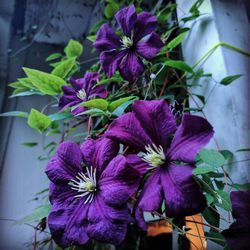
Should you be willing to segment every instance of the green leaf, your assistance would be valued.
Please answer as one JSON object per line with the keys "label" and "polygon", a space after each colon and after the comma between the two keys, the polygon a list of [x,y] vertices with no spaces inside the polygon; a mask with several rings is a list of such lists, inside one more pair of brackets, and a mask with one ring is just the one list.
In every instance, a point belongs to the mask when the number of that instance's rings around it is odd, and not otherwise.
{"label": "green leaf", "polygon": [[200,166],[202,167],[197,167],[193,170],[193,174],[195,175],[199,175],[211,172],[214,172],[215,170],[215,168],[211,166]]}
{"label": "green leaf", "polygon": [[73,115],[69,113],[65,113],[61,112],[62,113],[55,113],[48,116],[51,120],[52,121],[56,121],[65,119],[70,118],[74,117],[73,116]]}
{"label": "green leaf", "polygon": [[51,61],[57,59],[63,56],[62,55],[61,53],[54,53],[50,55],[46,58],[45,62],[46,60],[46,62]]}
{"label": "green leaf", "polygon": [[66,85],[66,82],[61,78],[57,76],[43,72],[41,71],[28,68],[23,68],[23,69],[31,82],[32,82],[32,84],[36,86],[42,93],[50,95],[56,95],[61,93],[62,91],[61,89],[62,85]]}
{"label": "green leaf", "polygon": [[29,115],[28,112],[18,111],[9,111],[11,112],[0,113],[0,116],[7,117],[12,116],[17,117],[28,118]]}
{"label": "green leaf", "polygon": [[32,128],[40,132],[42,132],[47,129],[50,125],[52,121],[51,120],[49,117],[40,112],[35,109],[31,109],[31,111],[28,118],[28,125]]}
{"label": "green leaf", "polygon": [[66,57],[79,57],[83,52],[83,48],[82,44],[75,40],[71,39],[68,43],[64,50],[65,54],[68,56]]}
{"label": "green leaf", "polygon": [[243,152],[250,151],[250,148],[241,148],[243,149],[239,149],[235,152]]}
{"label": "green leaf", "polygon": [[168,43],[167,46],[168,49],[173,49],[179,45],[180,43],[181,45],[181,43],[185,37],[188,31],[186,31],[180,34]]}
{"label": "green leaf", "polygon": [[135,100],[130,100],[126,102],[125,102],[115,109],[112,113],[112,115],[116,116],[117,117],[118,117],[124,114],[125,111],[127,107],[131,105],[134,101]]}
{"label": "green leaf", "polygon": [[209,232],[205,232],[205,236],[208,237],[208,240],[212,241],[222,246],[225,246],[226,244],[224,237],[218,232],[211,231]]}
{"label": "green leaf", "polygon": [[215,150],[211,149],[212,150],[206,149],[201,149],[198,154],[201,160],[208,165],[213,167],[216,168],[221,167],[225,162],[225,160],[222,154]]}
{"label": "green leaf", "polygon": [[41,96],[45,95],[43,93],[36,91],[34,91],[30,90],[32,91],[27,91],[21,92],[14,94],[13,94],[8,98],[11,98],[23,96],[39,95]]}
{"label": "green leaf", "polygon": [[96,38],[96,35],[90,35],[86,37],[88,38],[87,39],[92,42],[95,42]]}
{"label": "green leaf", "polygon": [[207,207],[202,213],[203,216],[206,221],[210,224],[216,227],[219,227],[220,223],[220,216],[218,212],[217,212],[215,207],[212,209],[211,207]]}
{"label": "green leaf", "polygon": [[51,73],[54,75],[59,76],[57,77],[63,78],[67,77],[70,72],[72,69],[74,67],[76,58],[74,57],[68,59],[64,61],[62,61],[58,66],[57,65]]}
{"label": "green leaf", "polygon": [[218,190],[216,191],[218,195],[216,197],[217,199],[216,206],[218,206],[222,208],[227,211],[232,211],[232,208],[229,194],[226,192],[222,190]]}
{"label": "green leaf", "polygon": [[122,78],[120,77],[113,76],[113,77],[106,79],[100,80],[95,86],[95,87],[101,85],[112,82],[118,83],[122,81]]}
{"label": "green leaf", "polygon": [[242,184],[234,183],[235,184],[231,184],[230,186],[238,190],[242,190],[245,191],[250,190],[250,183],[246,183]]}
{"label": "green leaf", "polygon": [[207,204],[210,205],[214,202],[215,199],[214,198],[211,194],[207,193],[205,193],[206,201],[207,199]]}
{"label": "green leaf", "polygon": [[103,110],[96,108],[92,108],[90,109],[85,111],[81,113],[76,115],[76,116],[85,115],[100,116],[104,116],[102,115],[106,116],[107,115]]}
{"label": "green leaf", "polygon": [[228,150],[219,150],[219,151],[223,156],[228,163],[229,161],[229,163],[233,161],[234,156],[232,152]]}
{"label": "green leaf", "polygon": [[98,99],[92,99],[88,101],[84,102],[83,102],[79,105],[75,106],[77,107],[78,106],[82,106],[90,108],[96,108],[101,110],[106,111],[108,106],[108,102],[104,99],[99,98],[101,99],[96,98]]}
{"label": "green leaf", "polygon": [[47,217],[51,209],[51,205],[49,204],[42,206],[36,208],[31,214],[24,217],[18,221],[16,222],[19,224],[21,224],[30,222],[39,221],[44,218]]}
{"label": "green leaf", "polygon": [[157,13],[157,19],[159,23],[166,23],[169,18],[171,17],[171,15],[176,8],[177,5],[175,4],[167,3],[169,4]]}
{"label": "green leaf", "polygon": [[116,109],[121,105],[126,102],[132,99],[137,99],[139,98],[134,96],[130,96],[128,97],[120,98],[120,99],[113,101],[110,103],[109,102],[108,109],[111,113],[112,112]]}
{"label": "green leaf", "polygon": [[109,19],[113,18],[116,13],[119,9],[120,8],[118,4],[113,0],[109,0],[107,1],[108,3],[105,8],[104,13],[105,16]]}
{"label": "green leaf", "polygon": [[21,144],[24,146],[29,147],[34,147],[38,145],[38,143],[36,142],[26,142]]}
{"label": "green leaf", "polygon": [[181,70],[185,72],[187,72],[193,74],[194,72],[191,67],[184,62],[180,60],[167,60],[165,63],[167,66]]}
{"label": "green leaf", "polygon": [[224,85],[228,85],[232,83],[232,82],[236,80],[242,76],[241,74],[236,74],[238,75],[234,75],[228,76],[224,78],[220,81],[220,84]]}

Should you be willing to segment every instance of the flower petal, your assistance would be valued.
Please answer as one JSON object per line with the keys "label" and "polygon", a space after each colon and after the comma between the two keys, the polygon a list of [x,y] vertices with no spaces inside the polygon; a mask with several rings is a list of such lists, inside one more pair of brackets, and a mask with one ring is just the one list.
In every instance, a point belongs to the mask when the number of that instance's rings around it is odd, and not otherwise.
{"label": "flower petal", "polygon": [[110,244],[119,245],[123,241],[126,235],[128,219],[128,207],[124,206],[117,208],[113,208],[105,204],[100,197],[96,197],[91,204],[88,215],[88,220],[87,233],[89,237],[97,240],[103,242],[112,243]]}
{"label": "flower petal", "polygon": [[107,138],[103,137],[97,140],[88,139],[86,142],[81,145],[81,150],[83,157],[84,160],[86,160],[86,164],[90,164],[88,165],[93,167],[97,168],[97,175],[101,174],[103,170],[108,164],[117,154],[119,150],[119,145],[115,142]]}
{"label": "flower petal", "polygon": [[105,51],[100,54],[100,63],[103,70],[108,77],[109,77],[113,76],[115,72],[118,68],[123,57],[124,57],[125,53],[125,51],[113,50],[109,51]]}
{"label": "flower petal", "polygon": [[91,99],[89,98],[97,97],[97,96],[102,98],[106,98],[108,96],[108,92],[107,91],[103,85],[99,86],[98,86],[94,88],[93,88],[90,90],[88,98]]}
{"label": "flower petal", "polygon": [[100,28],[97,33],[96,40],[93,45],[96,49],[97,51],[101,52],[119,48],[120,46],[121,48],[121,43],[120,39],[116,34],[107,24],[103,24]]}
{"label": "flower petal", "polygon": [[69,107],[71,107],[75,106],[81,102],[81,100],[76,96],[77,95],[73,96],[64,95],[60,97],[59,102],[59,108],[61,111]]}
{"label": "flower petal", "polygon": [[212,137],[214,133],[213,128],[209,122],[205,119],[201,117],[188,114],[184,114],[181,125],[178,128],[175,135],[170,148],[170,157],[172,160],[176,160],[193,163],[196,155],[199,150],[207,144]]}
{"label": "flower petal", "polygon": [[147,180],[140,195],[139,199],[136,206],[135,216],[138,224],[143,230],[147,230],[147,226],[144,220],[143,212],[152,212],[158,210],[161,206],[163,193],[162,195],[161,177],[160,179],[159,169],[151,175]]}
{"label": "flower petal", "polygon": [[109,206],[115,207],[124,205],[131,197],[136,191],[139,185],[140,179],[140,173],[136,170],[130,167],[127,162],[125,156],[119,155],[112,160],[105,169],[101,175],[99,179],[99,186],[100,192],[105,203]]}
{"label": "flower petal", "polygon": [[136,150],[140,151],[144,151],[145,149],[145,145],[152,144],[152,141],[145,132],[133,113],[131,112],[130,112],[114,120],[110,125],[107,132],[106,131],[105,136],[111,139],[130,146]]}
{"label": "flower petal", "polygon": [[134,26],[134,41],[137,42],[147,35],[149,34],[156,28],[157,24],[157,18],[148,12],[142,12],[138,14],[136,22]]}
{"label": "flower petal", "polygon": [[123,58],[119,66],[119,69],[121,74],[124,79],[130,82],[134,82],[142,73],[144,69],[143,63],[141,61],[133,51],[129,51]]}
{"label": "flower petal", "polygon": [[221,232],[222,234],[225,238],[228,244],[232,250],[249,250],[250,248],[249,234],[250,228],[250,222],[249,218],[245,218],[241,217],[243,218],[238,218],[237,221],[231,224],[229,229],[224,230]]}
{"label": "flower petal", "polygon": [[[250,190],[248,191],[234,191],[230,193],[230,198],[232,203],[233,213],[233,217],[237,219],[238,218],[242,216],[249,216],[250,208]],[[249,220],[250,222],[250,219]]]}
{"label": "flower petal", "polygon": [[155,100],[151,101],[135,101],[132,107],[132,109],[136,117],[139,121],[141,125],[150,137],[153,142],[157,145],[161,145],[162,147],[166,149],[168,139],[171,134],[175,132],[176,128],[176,124],[175,119],[170,110],[168,106],[164,100]]}
{"label": "flower petal", "polygon": [[140,55],[148,60],[152,60],[156,55],[156,54],[160,52],[161,49],[164,45],[160,38],[157,34],[153,32],[146,41],[142,41],[137,43],[136,46],[136,52],[140,54]]}
{"label": "flower petal", "polygon": [[79,147],[76,143],[68,141],[67,142],[63,142],[59,147],[56,154],[49,162],[47,166],[45,171],[51,181],[54,183],[62,184],[67,183],[73,178],[77,175],[77,173],[81,171],[81,163],[82,159],[81,152]]}
{"label": "flower petal", "polygon": [[193,178],[192,173],[193,167],[185,165],[186,166],[178,166],[171,163],[166,169],[162,169],[161,177],[161,181],[163,188],[165,199],[166,211],[166,215],[170,217],[193,215],[200,212],[205,209],[206,205],[206,200],[201,191],[199,186]]}
{"label": "flower petal", "polygon": [[125,36],[131,37],[131,30],[132,30],[137,19],[137,16],[134,4],[129,6],[122,9],[116,13],[115,17],[123,32]]}
{"label": "flower petal", "polygon": [[147,163],[138,156],[133,154],[130,154],[126,156],[126,159],[128,163],[131,167],[135,169],[142,175],[143,175],[149,170],[147,170],[149,167],[148,163]]}
{"label": "flower petal", "polygon": [[89,72],[85,73],[85,74],[83,78],[80,78],[75,81],[80,85],[81,85],[81,89],[84,89],[86,93],[87,97],[88,97],[93,87],[97,82],[99,78],[99,74],[96,72]]}

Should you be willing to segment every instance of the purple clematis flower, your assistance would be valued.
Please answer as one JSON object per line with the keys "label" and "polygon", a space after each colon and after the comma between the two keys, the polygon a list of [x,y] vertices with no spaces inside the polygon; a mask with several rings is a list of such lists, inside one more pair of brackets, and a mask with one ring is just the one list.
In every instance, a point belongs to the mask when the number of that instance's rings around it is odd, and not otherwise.
{"label": "purple clematis flower", "polygon": [[115,17],[122,30],[124,36],[122,38],[118,37],[114,31],[106,24],[102,25],[98,32],[94,46],[100,54],[100,61],[102,68],[108,77],[111,77],[118,68],[123,78],[133,83],[143,71],[144,68],[141,59],[144,58],[151,61],[164,45],[159,36],[152,31],[156,28],[157,22],[156,17],[147,12],[141,12],[137,16],[134,5],[131,5],[118,11]]}
{"label": "purple clematis flower", "polygon": [[[59,103],[59,108],[62,110],[68,107],[73,107],[81,103],[82,102],[87,101],[93,98],[99,96],[97,97],[106,98],[108,94],[108,93],[104,87],[105,86],[98,86],[94,88],[94,86],[97,82],[99,77],[99,74],[95,72],[87,72],[84,76],[83,78],[77,79],[76,80],[71,78],[69,81],[70,81],[71,86],[63,86],[62,88],[63,92],[63,96],[60,98]],[[71,112],[75,115],[76,115],[83,112],[88,109],[86,108],[88,107],[78,107]]]}
{"label": "purple clematis flower", "polygon": [[236,220],[236,221],[232,223],[230,227],[222,232],[222,234],[225,238],[228,244],[232,250],[249,250],[250,248],[249,234],[250,230],[250,190],[248,191],[235,191],[231,192],[230,196],[232,204],[233,212],[233,216]]}
{"label": "purple clematis flower", "polygon": [[144,229],[146,229],[143,212],[151,212],[157,210],[161,207],[163,200],[165,197],[166,215],[170,217],[192,215],[202,211],[206,205],[206,201],[198,185],[192,176],[192,171],[194,167],[195,157],[199,149],[208,143],[213,135],[213,128],[206,120],[200,117],[188,114],[184,114],[180,126],[177,128],[175,119],[168,106],[164,100],[156,101],[136,101],[132,107],[132,112],[128,113],[113,121],[106,133],[107,137],[130,146],[135,150],[140,151],[142,155],[127,155],[128,161],[142,172],[153,171],[147,180],[141,193],[138,201],[135,213],[139,225]]}
{"label": "purple clematis flower", "polygon": [[124,238],[126,233],[129,216],[127,202],[131,196],[137,190],[140,175],[138,171],[128,165],[125,157],[121,155],[116,156],[119,148],[117,144],[106,137],[96,141],[89,139],[80,147],[73,142],[65,142],[60,145],[56,154],[47,165],[46,173],[51,181],[50,190],[50,200],[52,205],[52,209],[48,218],[48,222],[53,238],[60,247],[65,247],[76,244],[81,245],[85,244],[90,238],[103,242],[115,244],[120,244]]}

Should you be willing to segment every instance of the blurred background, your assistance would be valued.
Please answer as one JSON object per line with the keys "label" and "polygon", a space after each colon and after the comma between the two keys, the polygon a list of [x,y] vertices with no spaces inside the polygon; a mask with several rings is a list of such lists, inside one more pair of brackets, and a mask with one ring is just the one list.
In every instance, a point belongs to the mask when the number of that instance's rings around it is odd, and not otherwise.
{"label": "blurred background", "polygon": [[[31,107],[41,110],[47,103],[51,102],[50,97],[29,96],[22,98],[8,98],[12,91],[8,84],[23,76],[22,67],[24,66],[48,72],[52,70],[45,61],[48,55],[55,52],[62,52],[63,48],[70,38],[74,38],[84,44],[84,53],[80,59],[83,69],[88,69],[88,63],[98,60],[97,54],[91,53],[91,43],[86,38],[91,27],[102,17],[104,10],[104,1],[88,0],[0,0],[0,112],[15,110],[25,111],[29,112]],[[48,181],[44,173],[45,162],[37,159],[42,153],[42,145],[30,148],[21,144],[29,142],[41,142],[42,137],[27,126],[26,121],[21,118],[1,118],[0,123],[0,250],[31,249],[34,236],[34,229],[32,225],[22,224],[15,224],[16,221],[30,213],[38,206],[42,204],[42,200],[34,199],[37,193],[48,187]],[[214,94],[209,100],[206,110],[210,122],[215,125],[216,134],[223,147],[232,149],[245,148],[249,147],[250,126],[249,121],[250,74],[249,59],[226,49],[219,48],[217,52],[207,60],[203,66],[208,72],[213,72],[214,76],[222,79],[225,75],[243,74],[238,83],[227,89],[220,88],[213,90]],[[205,0],[201,8],[205,15],[193,24],[193,30],[183,45],[183,58],[191,65],[211,47],[222,40],[249,51],[250,47],[249,37],[250,1],[236,0]],[[240,162],[237,169],[232,169],[235,179],[239,182],[250,182],[249,167],[245,162]],[[177,0],[178,7],[177,18],[182,18],[190,7],[196,1],[188,0]],[[237,159],[239,161],[250,158],[246,153],[242,153]],[[208,91],[205,87],[197,90],[204,93]]]}

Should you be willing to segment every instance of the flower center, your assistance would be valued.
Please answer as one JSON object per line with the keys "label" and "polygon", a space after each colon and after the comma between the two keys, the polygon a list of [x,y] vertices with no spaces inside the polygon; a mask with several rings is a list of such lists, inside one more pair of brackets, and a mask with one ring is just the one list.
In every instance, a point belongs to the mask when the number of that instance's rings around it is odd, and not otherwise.
{"label": "flower center", "polygon": [[84,100],[85,100],[86,96],[86,93],[84,89],[82,89],[78,91],[77,96],[79,99]]}
{"label": "flower center", "polygon": [[122,38],[123,47],[125,48],[129,48],[133,46],[133,42],[131,38],[124,36]]}
{"label": "flower center", "polygon": [[162,146],[158,146],[158,147],[154,144],[153,144],[145,147],[146,151],[146,153],[143,153],[142,158],[144,161],[148,163],[151,167],[148,168],[148,170],[153,169],[160,166],[164,163],[166,159]]}
{"label": "flower center", "polygon": [[87,168],[87,172],[85,175],[82,171],[80,174],[79,172],[77,176],[68,183],[70,185],[71,189],[75,190],[80,194],[75,195],[76,198],[86,197],[85,204],[88,203],[92,202],[96,189],[96,169],[92,169],[94,168],[93,167]]}

